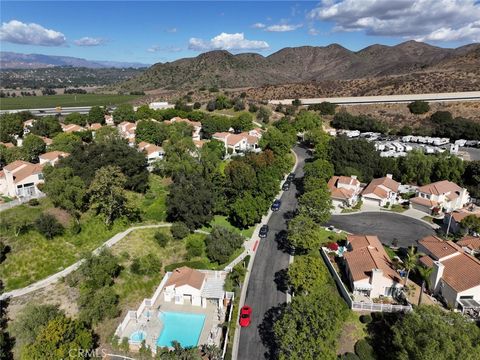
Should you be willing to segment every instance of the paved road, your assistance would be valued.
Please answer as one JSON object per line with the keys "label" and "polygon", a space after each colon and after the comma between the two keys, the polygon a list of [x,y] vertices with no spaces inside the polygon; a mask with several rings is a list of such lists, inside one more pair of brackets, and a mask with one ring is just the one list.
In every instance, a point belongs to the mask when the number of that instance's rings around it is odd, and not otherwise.
{"label": "paved road", "polygon": [[[443,93],[425,94],[392,95],[371,96],[349,97],[316,98],[310,98],[300,99],[303,104],[307,105],[320,103],[324,101],[343,105],[385,103],[405,103],[417,100],[421,100],[431,102],[458,101],[476,101],[480,100],[480,91],[471,91],[469,92]],[[291,104],[293,99],[285,99],[281,100],[270,100],[269,103],[274,104]]]}
{"label": "paved road", "polygon": [[419,220],[410,217],[388,212],[365,212],[365,213],[346,215],[333,215],[328,224],[349,232],[359,234],[377,235],[382,242],[387,245],[392,245],[393,240],[397,238],[399,247],[408,247],[412,245],[416,246],[416,241],[428,235],[435,234],[434,228]]}
{"label": "paved road", "polygon": [[[290,190],[285,192],[281,198],[282,204],[280,211],[273,213],[268,223],[269,227],[269,233],[267,238],[260,241],[255,258],[247,289],[245,304],[251,306],[253,310],[252,323],[248,328],[241,328],[240,335],[239,348],[237,358],[239,360],[247,360],[264,359],[267,349],[262,342],[260,335],[259,328],[267,311],[276,306],[286,302],[286,293],[279,290],[275,280],[282,271],[288,267],[290,255],[280,249],[276,239],[279,232],[286,231],[287,227],[287,219],[291,213],[296,209],[297,204],[296,193],[296,188],[293,183]],[[297,179],[303,176],[303,168],[305,159],[307,156],[306,150],[297,146],[294,150],[298,158],[298,165],[296,171]]]}

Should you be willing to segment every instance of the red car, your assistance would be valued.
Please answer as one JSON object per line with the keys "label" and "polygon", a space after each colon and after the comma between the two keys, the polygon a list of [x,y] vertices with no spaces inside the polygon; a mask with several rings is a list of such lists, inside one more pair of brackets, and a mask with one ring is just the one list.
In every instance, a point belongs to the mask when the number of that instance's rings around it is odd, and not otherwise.
{"label": "red car", "polygon": [[249,326],[251,322],[251,320],[252,308],[246,305],[242,307],[240,313],[240,318],[239,323],[241,327],[247,327]]}

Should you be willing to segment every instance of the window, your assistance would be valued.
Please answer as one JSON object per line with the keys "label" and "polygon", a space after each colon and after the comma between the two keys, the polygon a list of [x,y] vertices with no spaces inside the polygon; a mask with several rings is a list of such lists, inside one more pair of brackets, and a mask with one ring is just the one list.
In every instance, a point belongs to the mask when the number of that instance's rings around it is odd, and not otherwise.
{"label": "window", "polygon": [[39,173],[38,175],[38,179],[41,180],[45,179],[44,178],[44,177],[43,173]]}

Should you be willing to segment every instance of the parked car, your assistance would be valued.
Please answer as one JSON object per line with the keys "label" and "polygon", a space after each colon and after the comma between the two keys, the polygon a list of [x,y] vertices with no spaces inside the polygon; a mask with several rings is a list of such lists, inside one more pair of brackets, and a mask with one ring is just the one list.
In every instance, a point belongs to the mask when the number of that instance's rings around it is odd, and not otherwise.
{"label": "parked car", "polygon": [[295,178],[295,173],[290,173],[287,178],[287,181],[293,181]]}
{"label": "parked car", "polygon": [[271,211],[277,211],[279,210],[281,205],[281,201],[277,199],[273,202],[271,209],[273,210]]}
{"label": "parked car", "polygon": [[283,192],[284,191],[288,191],[289,190],[291,185],[290,181],[285,181],[282,187]]}
{"label": "parked car", "polygon": [[260,229],[259,233],[259,237],[262,238],[266,238],[268,234],[269,229],[268,225],[263,225]]}
{"label": "parked car", "polygon": [[246,305],[241,308],[240,315],[239,323],[241,327],[247,327],[249,326],[251,322],[251,320],[252,308]]}

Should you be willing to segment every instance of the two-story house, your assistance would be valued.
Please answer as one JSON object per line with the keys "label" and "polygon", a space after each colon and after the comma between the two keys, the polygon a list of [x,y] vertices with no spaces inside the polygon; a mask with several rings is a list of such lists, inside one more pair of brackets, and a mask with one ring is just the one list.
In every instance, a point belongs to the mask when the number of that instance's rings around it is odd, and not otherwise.
{"label": "two-story house", "polygon": [[379,206],[384,206],[388,203],[392,205],[397,203],[398,190],[400,185],[397,181],[393,180],[391,174],[387,174],[386,176],[381,178],[373,179],[368,185],[362,192],[362,201],[366,204],[371,204]]}
{"label": "two-story house", "polygon": [[4,167],[2,171],[0,171],[0,193],[5,196],[14,197],[26,197],[38,195],[40,192],[37,187],[38,184],[43,183],[44,180],[42,170],[44,165],[40,164],[34,164],[21,160],[17,160]]}
{"label": "two-story house", "polygon": [[452,182],[445,180],[426,185],[418,188],[416,192],[416,196],[410,200],[411,204],[413,208],[428,213],[451,212],[462,208],[471,200],[467,189],[463,188]]}
{"label": "two-story house", "polygon": [[60,151],[52,151],[39,155],[39,161],[41,165],[47,164],[48,163],[53,166],[54,165],[59,161],[64,158],[70,155],[71,154],[66,152]]}
{"label": "two-story house", "polygon": [[153,163],[156,161],[164,159],[165,153],[162,147],[152,144],[145,142],[140,142],[138,145],[138,150],[145,153],[147,159],[148,165],[148,169],[151,171],[153,168]]}
{"label": "two-story house", "polygon": [[328,181],[327,185],[330,191],[332,200],[332,204],[336,207],[349,207],[354,205],[357,203],[361,189],[360,182],[355,175],[349,177],[345,176],[334,176]]}

